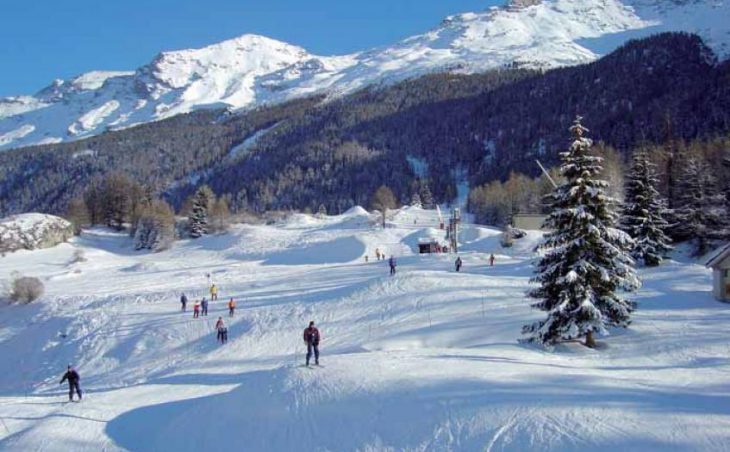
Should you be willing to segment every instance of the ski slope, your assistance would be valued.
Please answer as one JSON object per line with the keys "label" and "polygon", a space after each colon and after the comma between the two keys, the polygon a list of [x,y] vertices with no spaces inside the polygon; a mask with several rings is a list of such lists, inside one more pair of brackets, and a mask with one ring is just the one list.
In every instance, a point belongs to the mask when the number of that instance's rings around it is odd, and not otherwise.
{"label": "ski slope", "polygon": [[[641,273],[645,285],[636,296],[640,304],[633,327],[601,340],[601,348],[594,351],[572,343],[550,351],[518,343],[521,325],[540,317],[523,295],[529,283],[538,233],[531,233],[506,252],[499,247],[499,231],[465,224],[462,236],[463,273],[454,273],[452,255],[415,255],[414,245],[438,222],[434,212],[408,208],[398,211],[384,231],[376,218],[357,208],[343,215],[321,218],[298,214],[277,225],[236,225],[230,234],[177,242],[173,249],[159,254],[133,252],[129,237],[96,228],[69,243],[51,249],[13,253],[0,258],[0,280],[16,270],[45,279],[46,295],[29,306],[0,306],[0,450],[35,451],[363,450],[729,450],[730,436],[730,306],[712,300],[710,271],[684,258]],[[208,275],[220,288],[220,300],[211,304],[208,318],[193,319],[191,311],[181,314],[178,299],[183,290],[191,299],[207,295]],[[310,320],[315,320],[322,333],[321,368],[305,368],[301,332]],[[85,395],[82,403],[67,403],[67,388],[58,384],[68,362],[78,366]],[[229,324],[229,344],[217,345],[212,327],[219,315]],[[398,274],[390,278],[386,263],[374,261],[375,248],[398,258]],[[238,300],[237,314],[229,320],[225,306],[228,296]],[[76,250],[83,250],[86,261],[73,262]],[[489,268],[487,258],[493,251],[497,265]]]}

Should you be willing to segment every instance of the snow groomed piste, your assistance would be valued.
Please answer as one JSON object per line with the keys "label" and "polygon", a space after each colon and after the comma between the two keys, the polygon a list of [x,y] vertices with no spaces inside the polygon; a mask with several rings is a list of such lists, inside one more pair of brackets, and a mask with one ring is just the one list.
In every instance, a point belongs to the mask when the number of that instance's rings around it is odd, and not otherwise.
{"label": "snow groomed piste", "polygon": [[[639,305],[631,329],[615,331],[594,350],[569,342],[551,351],[519,343],[521,326],[542,316],[525,299],[540,233],[532,232],[509,249],[500,248],[498,230],[465,224],[461,237],[462,272],[454,272],[454,255],[417,255],[418,238],[438,223],[436,212],[407,207],[397,212],[385,230],[378,227],[376,218],[357,208],[342,215],[322,218],[298,214],[275,226],[236,225],[229,234],[179,242],[169,251],[150,255],[132,251],[128,237],[98,228],[53,249],[12,253],[0,259],[0,279],[15,271],[44,278],[47,295],[30,305],[2,307],[0,329],[0,450],[132,450],[136,451],[261,450],[727,450],[730,439],[730,307],[712,299],[710,271],[676,251],[674,260],[654,269],[640,271],[644,287],[635,295]],[[180,311],[179,296],[184,291],[191,300],[208,296],[208,276],[219,288],[219,301],[211,301],[209,316],[196,319]],[[302,331],[312,319],[321,330],[321,368],[305,369]],[[57,383],[70,362],[79,370],[85,401],[69,405],[66,387]],[[373,259],[375,248],[398,258],[398,273],[390,278],[387,263]],[[218,345],[213,327],[220,315],[227,321],[229,342]],[[232,297],[238,302],[235,317],[227,318],[227,302]],[[75,250],[83,250],[87,261],[72,262]],[[488,266],[490,252],[496,254],[495,266]]]}

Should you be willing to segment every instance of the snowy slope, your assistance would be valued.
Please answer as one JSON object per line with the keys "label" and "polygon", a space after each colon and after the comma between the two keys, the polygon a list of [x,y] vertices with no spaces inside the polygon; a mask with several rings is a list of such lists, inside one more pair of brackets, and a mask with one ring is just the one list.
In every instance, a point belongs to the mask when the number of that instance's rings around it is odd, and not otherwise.
{"label": "snowy slope", "polygon": [[[97,229],[54,249],[18,253],[0,258],[0,279],[16,270],[43,277],[48,293],[34,305],[0,307],[0,450],[129,450],[140,451],[249,450],[253,451],[334,450],[726,450],[730,440],[730,330],[730,307],[710,298],[711,274],[699,264],[674,262],[643,272],[644,287],[637,295],[640,307],[631,330],[616,332],[599,351],[568,343],[552,353],[518,343],[520,326],[538,317],[524,298],[539,233],[531,233],[506,252],[500,250],[498,230],[466,224],[462,235],[464,272],[453,272],[453,256],[417,256],[412,249],[421,233],[437,224],[434,212],[407,208],[397,213],[386,230],[378,229],[376,219],[356,209],[344,215],[320,219],[301,214],[272,226],[236,226],[231,234],[177,243],[171,250],[156,255],[132,252],[129,237]],[[191,298],[205,295],[209,274],[220,289],[221,301],[212,303],[210,317],[198,319],[180,311],[177,300],[182,290]],[[322,368],[303,369],[301,331],[312,318],[322,330]],[[81,404],[65,404],[65,389],[57,383],[67,362],[78,366],[86,394]],[[389,278],[385,264],[372,259],[375,248],[399,258],[399,274]],[[219,315],[229,324],[230,343],[217,346],[212,326]],[[225,298],[236,297],[239,309],[233,320],[225,316]],[[74,262],[73,253],[83,249],[87,261]],[[494,268],[486,264],[491,252],[498,258]]]}
{"label": "snowy slope", "polygon": [[246,35],[203,48],[163,52],[151,62],[133,72],[91,72],[69,80],[57,80],[33,96],[20,96],[0,99],[0,149],[78,139],[116,128],[127,127],[211,106],[242,108],[281,101],[319,92],[335,95],[349,92],[374,83],[392,82],[430,72],[449,71],[472,73],[508,65],[548,68],[589,62],[632,37],[669,30],[686,30],[701,33],[721,55],[728,55],[730,0],[663,1],[651,0],[512,0],[508,6],[477,13],[468,13],[447,17],[437,28],[391,45],[349,55],[327,57],[314,55],[299,47],[257,35]]}

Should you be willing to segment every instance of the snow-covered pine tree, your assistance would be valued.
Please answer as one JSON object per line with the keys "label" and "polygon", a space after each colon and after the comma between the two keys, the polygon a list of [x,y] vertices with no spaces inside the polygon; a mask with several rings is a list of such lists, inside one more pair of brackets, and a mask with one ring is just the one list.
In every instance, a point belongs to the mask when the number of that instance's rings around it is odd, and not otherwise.
{"label": "snow-covered pine tree", "polygon": [[202,185],[196,192],[193,197],[192,207],[188,222],[190,233],[191,238],[198,238],[208,233],[208,211],[215,199],[215,195],[207,185]]}
{"label": "snow-covered pine tree", "polygon": [[655,165],[650,161],[647,151],[640,150],[634,154],[632,166],[625,184],[625,201],[622,215],[621,228],[634,239],[635,244],[631,253],[633,258],[638,261],[642,261],[646,266],[656,266],[660,264],[663,258],[672,248],[671,241],[665,232],[669,225],[666,219],[667,213],[666,202],[661,197],[656,188],[659,182],[656,174]]}
{"label": "snow-covered pine tree", "polygon": [[724,196],[718,188],[717,183],[708,164],[696,157],[689,157],[684,161],[679,180],[675,182],[677,186],[675,205],[670,232],[673,238],[678,241],[690,240],[694,242],[694,252],[696,256],[702,255],[709,251],[712,239],[722,239],[727,236],[724,207]]}
{"label": "snow-covered pine tree", "polygon": [[594,334],[606,334],[609,327],[626,327],[630,322],[630,314],[636,308],[634,303],[619,296],[617,292],[621,288],[630,290],[640,286],[629,253],[633,243],[628,234],[616,228],[615,200],[605,195],[606,182],[597,178],[601,170],[601,157],[588,155],[593,142],[583,135],[588,131],[581,124],[581,118],[577,117],[571,130],[575,138],[568,152],[561,153],[561,172],[567,180],[546,198],[551,209],[544,226],[553,231],[546,234],[545,242],[539,247],[545,252],[537,267],[537,274],[532,280],[541,284],[527,294],[539,301],[531,305],[547,313],[547,319],[523,326],[523,334],[529,335],[528,341],[550,346],[562,340],[584,337],[586,346],[594,346]]}
{"label": "snow-covered pine tree", "polygon": [[424,209],[433,209],[435,208],[433,196],[431,191],[427,183],[424,180],[421,185],[419,196],[420,196],[421,202]]}
{"label": "snow-covered pine tree", "polygon": [[320,204],[319,209],[318,207],[317,217],[322,218],[326,217],[327,215],[327,210],[325,205],[324,204]]}
{"label": "snow-covered pine tree", "polygon": [[422,206],[420,195],[417,192],[412,195],[410,204],[412,207],[416,207],[421,208]]}

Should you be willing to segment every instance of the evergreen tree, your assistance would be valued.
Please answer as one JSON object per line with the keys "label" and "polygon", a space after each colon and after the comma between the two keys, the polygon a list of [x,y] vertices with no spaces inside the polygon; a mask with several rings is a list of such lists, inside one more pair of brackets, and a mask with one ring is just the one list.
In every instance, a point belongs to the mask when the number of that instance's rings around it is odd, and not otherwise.
{"label": "evergreen tree", "polygon": [[326,216],[327,216],[327,210],[324,204],[320,204],[317,214],[318,217],[323,218]]}
{"label": "evergreen tree", "polygon": [[635,244],[631,254],[638,261],[643,261],[646,266],[655,266],[660,264],[663,258],[672,248],[669,244],[671,241],[665,232],[668,227],[668,223],[665,218],[667,211],[665,202],[660,196],[656,188],[658,183],[655,166],[649,159],[647,152],[638,150],[634,155],[632,167],[625,186],[625,201],[621,228],[634,239]]}
{"label": "evergreen tree", "polygon": [[727,234],[725,221],[724,196],[717,188],[717,182],[708,164],[697,157],[691,156],[684,160],[680,179],[675,182],[677,187],[674,214],[672,219],[673,224],[669,232],[676,241],[692,240],[694,244],[694,253],[698,256],[704,254],[709,251],[712,239],[720,239],[725,238]]}
{"label": "evergreen tree", "polygon": [[205,234],[209,234],[209,209],[215,200],[215,195],[207,185],[203,185],[197,190],[193,196],[191,212],[188,221],[190,236],[193,238],[198,238]]}
{"label": "evergreen tree", "polygon": [[617,202],[604,194],[609,184],[596,178],[601,171],[602,158],[588,154],[593,142],[583,135],[588,131],[582,125],[578,116],[571,129],[575,139],[568,152],[561,153],[561,171],[567,180],[546,198],[551,208],[545,225],[550,231],[541,247],[544,251],[533,280],[541,285],[527,294],[538,301],[531,306],[547,313],[547,318],[523,327],[523,333],[530,335],[527,340],[549,346],[565,339],[572,339],[585,336],[587,346],[594,346],[594,333],[606,334],[609,327],[626,327],[630,322],[630,314],[636,308],[634,303],[617,295],[618,288],[633,289],[639,286],[629,253],[633,242],[627,233],[615,228],[616,216],[612,209]]}
{"label": "evergreen tree", "polygon": [[433,196],[431,191],[427,183],[424,180],[421,184],[421,187],[419,193],[422,205],[424,209],[433,209],[435,208]]}
{"label": "evergreen tree", "polygon": [[421,208],[422,204],[420,196],[418,193],[413,193],[410,203],[411,206]]}

